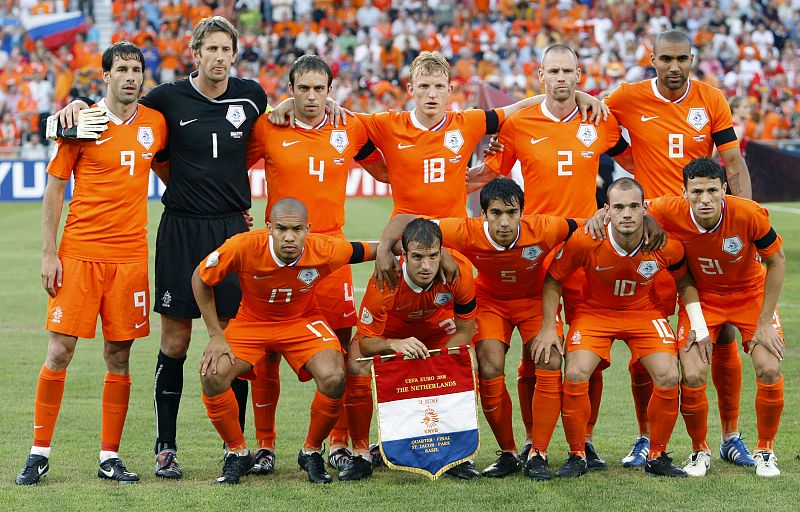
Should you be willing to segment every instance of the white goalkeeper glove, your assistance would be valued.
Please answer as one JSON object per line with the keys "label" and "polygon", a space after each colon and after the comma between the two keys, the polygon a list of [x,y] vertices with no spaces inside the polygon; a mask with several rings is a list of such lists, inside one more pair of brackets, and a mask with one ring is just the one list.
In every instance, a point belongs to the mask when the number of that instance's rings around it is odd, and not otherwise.
{"label": "white goalkeeper glove", "polygon": [[102,133],[108,129],[109,118],[105,109],[98,107],[84,109],[79,111],[78,124],[70,128],[64,128],[59,124],[58,115],[50,115],[47,120],[46,133],[47,140],[55,140],[58,138],[66,138],[84,140],[95,140],[99,139]]}

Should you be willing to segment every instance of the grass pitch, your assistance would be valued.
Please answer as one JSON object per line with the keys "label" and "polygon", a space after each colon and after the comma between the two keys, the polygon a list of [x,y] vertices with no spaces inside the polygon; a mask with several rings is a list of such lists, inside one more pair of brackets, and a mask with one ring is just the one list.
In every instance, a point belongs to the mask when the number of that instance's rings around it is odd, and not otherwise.
{"label": "grass pitch", "polygon": [[[460,511],[483,510],[797,510],[800,493],[800,355],[797,344],[800,319],[800,204],[780,204],[771,210],[774,228],[782,235],[789,268],[779,304],[788,345],[784,364],[786,403],[776,448],[782,476],[774,480],[758,479],[751,468],[737,468],[721,462],[716,452],[707,478],[675,480],[646,478],[641,470],[624,470],[618,462],[628,451],[637,431],[627,371],[628,350],[622,342],[614,345],[611,368],[605,372],[605,392],[595,435],[596,448],[612,467],[576,480],[535,483],[519,475],[500,480],[482,479],[474,482],[430,481],[417,475],[381,469],[365,482],[312,486],[296,465],[296,454],[306,434],[313,383],[299,384],[288,365],[282,365],[282,391],[277,415],[278,457],[276,474],[268,477],[247,476],[239,486],[222,488],[210,484],[221,472],[221,442],[204,413],[197,370],[207,338],[202,322],[197,321],[185,371],[185,387],[179,419],[178,440],[185,477],[179,482],[165,482],[153,476],[154,417],[152,399],[152,381],[159,341],[159,319],[153,314],[151,336],[135,342],[131,359],[132,395],[120,454],[130,469],[143,477],[140,485],[122,486],[96,479],[100,424],[100,399],[105,368],[99,339],[81,341],[69,369],[65,394],[54,439],[50,474],[35,488],[19,488],[12,483],[30,448],[33,404],[37,374],[45,356],[47,339],[43,326],[46,297],[39,278],[41,252],[40,203],[0,203],[0,284],[0,335],[3,345],[0,379],[0,444],[0,510],[83,510],[87,509],[178,510],[192,508],[207,510],[443,510]],[[347,236],[376,240],[391,210],[388,199],[355,199],[348,201]],[[756,436],[754,411],[755,379],[750,359],[743,354],[744,372],[740,427],[752,449]],[[524,437],[517,413],[515,375],[520,343],[517,337],[508,356],[507,383],[515,405],[517,441],[521,444]],[[481,450],[475,463],[481,470],[493,461],[497,445],[481,414]],[[691,444],[679,417],[669,448],[679,463],[690,453]],[[567,455],[560,423],[550,446],[551,469],[557,468]],[[720,436],[714,391],[710,384],[710,441]],[[158,202],[150,202],[151,266],[156,228],[162,207]],[[372,267],[368,263],[354,267],[355,287],[363,290]],[[263,201],[252,208],[257,220],[262,219]],[[253,443],[252,419],[249,415],[246,438]]]}

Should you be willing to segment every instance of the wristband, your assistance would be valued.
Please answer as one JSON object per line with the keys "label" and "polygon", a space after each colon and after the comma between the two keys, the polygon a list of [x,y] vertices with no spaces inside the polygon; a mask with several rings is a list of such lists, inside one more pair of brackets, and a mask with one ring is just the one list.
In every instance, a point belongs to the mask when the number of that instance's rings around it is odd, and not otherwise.
{"label": "wristband", "polygon": [[690,328],[695,331],[696,339],[698,341],[710,335],[702,311],[701,304],[698,302],[695,302],[685,305],[685,310],[690,321]]}

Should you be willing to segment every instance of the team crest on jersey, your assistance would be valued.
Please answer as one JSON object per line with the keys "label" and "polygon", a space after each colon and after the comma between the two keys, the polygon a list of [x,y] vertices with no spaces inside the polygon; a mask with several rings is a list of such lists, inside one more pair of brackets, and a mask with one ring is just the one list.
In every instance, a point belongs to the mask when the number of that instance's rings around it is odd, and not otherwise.
{"label": "team crest on jersey", "polygon": [[433,302],[440,307],[445,305],[453,299],[453,294],[445,292],[439,292],[436,296]]}
{"label": "team crest on jersey", "polygon": [[709,120],[705,108],[690,108],[688,112],[687,121],[690,125],[694,127],[698,132],[707,124]]}
{"label": "team crest on jersey", "polygon": [[362,313],[360,319],[362,324],[368,325],[372,323],[373,321],[373,317],[366,307],[364,307],[362,311]]}
{"label": "team crest on jersey", "polygon": [[244,109],[242,105],[230,105],[226,114],[226,118],[234,127],[238,129],[243,123],[246,119],[246,115]]}
{"label": "team crest on jersey", "polygon": [[63,312],[60,306],[57,306],[53,312],[52,315],[51,319],[52,323],[61,323],[61,321],[63,317]]}
{"label": "team crest on jersey", "polygon": [[744,246],[741,240],[737,235],[732,237],[728,237],[723,239],[722,250],[727,253],[733,256],[737,255],[741,251]]}
{"label": "team crest on jersey", "polygon": [[217,251],[213,251],[208,257],[206,263],[205,268],[209,268],[217,266],[219,262],[219,252]]}
{"label": "team crest on jersey", "polygon": [[534,246],[525,247],[522,252],[522,258],[530,261],[534,261],[539,258],[543,251],[538,245],[532,245]]}
{"label": "team crest on jersey", "polygon": [[580,124],[576,137],[587,147],[589,147],[597,140],[598,136],[595,126],[591,124]]}
{"label": "team crest on jersey", "polygon": [[330,144],[341,154],[348,145],[349,142],[346,130],[333,130],[331,133]]}
{"label": "team crest on jersey", "polygon": [[298,274],[298,280],[299,280],[307,285],[309,285],[315,280],[319,277],[319,273],[316,268],[310,268],[301,270]]}
{"label": "team crest on jersey", "polygon": [[570,344],[576,345],[580,344],[582,337],[580,331],[575,331],[572,337],[571,338],[572,343]]}
{"label": "team crest on jersey", "polygon": [[649,279],[658,272],[659,268],[656,260],[643,260],[636,271],[646,279]]}
{"label": "team crest on jersey", "polygon": [[444,146],[451,150],[453,153],[458,154],[464,143],[464,139],[462,134],[461,134],[460,130],[452,130],[444,133]]}
{"label": "team crest on jersey", "polygon": [[170,293],[169,291],[165,291],[162,297],[162,306],[165,308],[169,308],[171,303],[172,298]]}
{"label": "team crest on jersey", "polygon": [[154,135],[151,127],[138,127],[137,139],[140,143],[146,150],[150,149],[154,142]]}

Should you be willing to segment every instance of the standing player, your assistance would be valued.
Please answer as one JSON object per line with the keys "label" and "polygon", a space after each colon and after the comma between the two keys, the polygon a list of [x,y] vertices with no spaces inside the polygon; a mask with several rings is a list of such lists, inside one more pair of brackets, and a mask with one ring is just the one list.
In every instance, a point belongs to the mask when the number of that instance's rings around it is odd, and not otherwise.
{"label": "standing player", "polygon": [[[498,137],[504,151],[488,156],[483,164],[470,170],[470,188],[476,189],[498,174],[508,175],[517,161],[521,163],[525,187],[525,215],[544,214],[563,217],[590,218],[596,211],[594,198],[600,157],[605,151],[614,157],[627,149],[627,143],[620,135],[619,125],[613,115],[597,126],[581,122],[578,112],[576,88],[581,75],[576,54],[568,45],[556,44],[547,48],[542,56],[539,78],[545,89],[544,101],[526,108],[507,119],[500,130]],[[531,410],[532,398],[538,387],[549,385],[535,377],[537,373],[544,374],[544,369],[536,370],[534,361],[524,353],[518,369],[518,391],[523,420],[528,438],[522,455],[527,460],[535,414]],[[565,283],[564,298],[566,317],[568,323],[579,297],[583,275],[579,268],[576,275]],[[602,389],[602,373],[598,370],[592,378],[591,391],[594,421],[599,406]],[[589,433],[586,450],[591,469],[607,467],[597,454]],[[524,340],[527,345],[533,336]]]}
{"label": "standing player", "polygon": [[[225,443],[227,451],[219,483],[236,484],[252,463],[238,419],[238,405],[229,384],[239,376],[251,376],[255,366],[267,353],[278,352],[284,357],[303,382],[315,378],[317,390],[311,405],[311,418],[307,437],[297,461],[312,483],[331,483],[331,478],[325,470],[321,452],[323,444],[342,411],[344,388],[344,361],[338,340],[316,304],[313,291],[317,283],[341,266],[373,259],[377,244],[352,243],[340,238],[309,233],[308,214],[304,205],[295,199],[287,198],[274,203],[267,228],[234,236],[209,255],[194,271],[192,286],[210,337],[200,369],[204,402],[210,419]],[[215,303],[215,286],[235,271],[240,277],[243,297],[239,314],[223,329]]]}
{"label": "standing player", "polygon": [[[752,196],[750,177],[740,151],[727,102],[721,91],[700,81],[688,79],[693,60],[690,39],[684,32],[672,30],[661,33],[656,39],[651,56],[651,63],[656,69],[657,77],[632,84],[624,83],[606,98],[605,102],[630,135],[635,178],[642,184],[648,199],[669,195],[681,195],[683,170],[692,159],[711,155],[715,146],[724,162],[730,191],[736,195],[747,198]],[[723,437],[720,449],[723,458],[740,465],[753,465],[755,461],[738,434],[738,414],[742,375],[741,361],[732,328],[726,325],[721,331],[715,347],[711,376],[717,389]],[[650,397],[649,377],[641,366],[631,364],[633,394],[638,416],[642,416]],[[640,436],[630,454],[622,461],[627,465],[640,465],[644,463],[643,453],[647,450],[646,423],[640,422]],[[665,314],[672,315],[675,310],[675,290],[671,280],[664,276],[658,287]]]}
{"label": "standing player", "polygon": [[560,477],[577,477],[587,472],[584,448],[586,424],[590,413],[588,378],[598,365],[608,366],[613,339],[623,339],[629,345],[633,358],[641,361],[653,378],[654,390],[648,412],[652,426],[652,442],[645,468],[647,474],[677,477],[687,476],[667,455],[666,448],[678,414],[679,375],[676,341],[668,322],[651,296],[655,275],[667,269],[680,284],[681,300],[697,309],[699,319],[693,317],[691,328],[705,342],[708,336],[698,302],[697,293],[686,270],[683,248],[679,242],[670,240],[664,248],[651,253],[643,253],[644,194],[639,183],[626,177],[613,183],[608,191],[606,210],[611,217],[607,240],[594,240],[590,235],[582,233],[571,238],[551,265],[543,290],[543,327],[534,341],[533,353],[536,358],[542,350],[547,355],[555,348],[563,353],[562,342],[557,335],[555,318],[563,281],[571,276],[576,268],[583,267],[586,275],[582,298],[572,320],[567,338],[567,351],[563,389],[562,421],[570,449],[569,458],[555,474]]}
{"label": "standing player", "polygon": [[[505,385],[505,357],[514,328],[518,329],[524,343],[523,357],[530,360],[529,344],[541,327],[541,287],[546,271],[546,263],[552,250],[564,242],[577,227],[575,220],[541,215],[521,215],[525,205],[523,190],[512,180],[497,177],[481,189],[480,199],[482,214],[480,218],[451,218],[438,220],[445,245],[465,255],[478,270],[476,285],[477,311],[477,331],[472,338],[475,344],[479,371],[479,388],[484,414],[495,435],[501,450],[498,459],[482,472],[484,476],[500,478],[518,472],[521,466],[513,433],[511,400]],[[537,389],[533,398],[533,420],[532,433],[534,456],[529,458],[525,474],[537,479],[549,479],[545,461],[547,448],[561,411],[561,356],[554,350],[547,364],[536,360]],[[383,238],[391,241],[392,232],[412,219],[413,215],[398,215],[390,223]],[[385,249],[389,244],[380,244],[379,252]],[[558,320],[559,336],[563,336]]]}
{"label": "standing player", "polygon": [[[471,265],[460,255],[454,252],[452,256],[459,269],[459,277],[451,284],[437,280],[443,255],[441,230],[433,221],[419,218],[414,220],[406,219],[401,237],[396,236],[398,223],[388,227],[382,238],[382,245],[394,246],[399,237],[402,244],[402,280],[393,289],[376,287],[374,277],[367,287],[361,306],[356,337],[347,358],[353,361],[362,355],[367,356],[400,352],[409,357],[428,357],[428,350],[469,344],[475,329],[476,297]],[[347,411],[355,455],[339,476],[340,480],[359,480],[373,473],[369,459],[369,434],[373,407],[370,389],[369,363],[357,365],[349,364],[354,390]],[[466,480],[481,476],[468,460],[446,471],[446,476]]]}
{"label": "standing player", "polygon": [[[59,139],[47,170],[49,177],[43,204],[43,247],[42,282],[49,295],[46,328],[49,333],[47,356],[38,378],[34,415],[34,442],[25,466],[16,478],[17,485],[33,485],[48,473],[51,442],[63,395],[67,368],[74,354],[78,338],[94,338],[98,313],[102,320],[106,369],[102,397],[102,420],[99,477],[124,483],[138,483],[139,477],[126,469],[118,453],[130,395],[129,355],[133,339],[149,335],[148,298],[147,196],[151,164],[155,154],[166,147],[167,128],[163,116],[154,110],[137,104],[143,77],[144,59],[140,50],[130,43],[120,42],[109,47],[102,55],[103,78],[108,87],[107,96],[96,105],[108,112],[109,126],[100,139],[85,141]],[[75,178],[75,188],[61,242],[56,252],[56,242],[65,188],[72,174]]]}
{"label": "standing player", "polygon": [[[767,211],[754,202],[726,195],[725,170],[709,157],[691,161],[684,169],[684,197],[667,196],[651,201],[649,210],[672,236],[683,243],[690,271],[695,278],[712,339],[721,326],[727,322],[737,327],[741,334],[745,352],[750,354],[755,368],[757,389],[755,405],[758,434],[755,459],[756,475],[768,477],[780,475],[773,449],[774,438],[777,434],[784,402],[781,368],[785,345],[776,306],[786,271],[781,239],[770,225]],[[692,476],[704,476],[710,465],[711,455],[706,437],[707,429],[708,402],[705,391],[711,346],[700,344],[695,348],[685,335],[692,310],[688,304],[679,313],[678,344],[686,343],[686,348],[680,351],[683,379],[681,390],[681,410],[693,444],[693,451],[684,469]]]}
{"label": "standing player", "polygon": [[[268,198],[266,215],[277,201],[287,197],[303,197],[311,206],[309,217],[312,232],[344,238],[346,187],[349,170],[354,159],[380,181],[388,180],[381,155],[369,139],[363,123],[358,119],[353,119],[346,125],[336,128],[329,123],[325,105],[333,79],[333,72],[325,61],[314,55],[304,55],[294,62],[289,71],[289,91],[293,99],[295,126],[277,126],[268,122],[266,116],[262,116],[257,123],[249,143],[248,166],[264,157]],[[347,348],[356,322],[352,270],[346,264],[321,281],[315,289],[317,302],[329,325],[336,333],[342,347]],[[270,356],[265,362],[259,363],[261,376],[253,382],[254,416],[259,449],[255,457],[255,472],[274,467],[274,435],[263,434],[262,425],[273,426],[278,392],[267,390],[266,379],[273,387],[278,380],[278,362]],[[346,419],[343,414],[340,428],[335,429],[330,439],[330,460],[344,462],[349,456]],[[269,397],[260,398],[262,388],[269,393]]]}
{"label": "standing player", "polygon": [[[169,155],[169,180],[162,201],[165,207],[159,226],[156,244],[155,281],[155,311],[161,314],[161,345],[155,373],[154,392],[157,436],[155,446],[157,456],[156,475],[165,478],[181,478],[182,472],[176,456],[177,417],[183,388],[183,368],[191,337],[192,319],[201,317],[191,289],[191,275],[198,262],[230,236],[249,229],[242,213],[250,210],[251,200],[246,163],[247,140],[254,122],[267,109],[267,96],[257,82],[229,76],[229,71],[238,53],[238,32],[230,22],[220,15],[202,19],[194,28],[190,45],[197,70],[185,79],[160,85],[143,97],[140,103],[163,113],[170,128]],[[216,304],[223,323],[235,316],[241,296],[237,277],[233,273],[216,286]],[[62,116],[62,123],[71,126],[74,111],[85,106],[74,101]]]}

